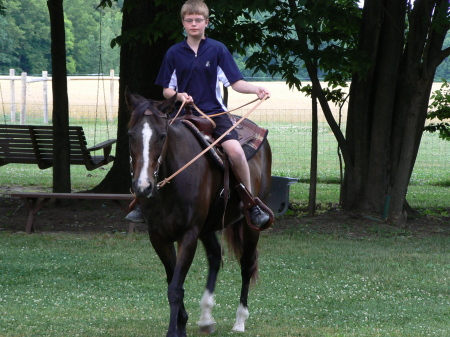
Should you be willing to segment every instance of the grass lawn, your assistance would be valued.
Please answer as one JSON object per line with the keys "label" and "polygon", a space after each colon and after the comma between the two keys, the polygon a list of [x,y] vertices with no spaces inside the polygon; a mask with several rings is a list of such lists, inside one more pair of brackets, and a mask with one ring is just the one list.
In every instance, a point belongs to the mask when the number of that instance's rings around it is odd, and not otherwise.
{"label": "grass lawn", "polygon": [[[274,233],[263,234],[260,244],[260,279],[251,291],[249,299],[250,316],[243,336],[349,337],[393,336],[397,337],[450,336],[450,249],[447,235],[411,236],[405,230],[396,235],[371,234],[356,238],[341,234],[317,234],[300,221],[299,225]],[[169,318],[164,269],[152,249],[146,234],[36,234],[29,236],[18,233],[0,232],[0,337],[43,336],[152,336],[165,336]],[[450,143],[441,141],[434,135],[424,134],[416,165],[410,183],[407,198],[410,205],[433,217],[448,216],[450,204],[448,158]],[[291,186],[291,202],[302,205],[308,201],[310,144],[310,123],[306,121],[266,119],[257,122],[270,129],[269,137],[273,152],[273,174],[299,178],[300,182]],[[224,268],[219,275],[214,314],[218,329],[212,336],[236,336],[231,331],[239,299],[240,273],[237,262],[225,256]],[[335,139],[322,122],[319,128],[319,183],[317,189],[317,203],[325,208],[339,201],[339,166]],[[19,189],[26,191],[52,191],[52,169],[40,170],[32,165],[10,164],[2,167],[0,195]],[[188,336],[198,336],[199,303],[206,280],[206,260],[201,246],[185,284],[185,303],[189,316]],[[112,164],[88,173],[84,167],[71,167],[72,191],[88,190],[101,182]],[[84,125],[90,146],[106,139],[115,137],[116,129],[108,130],[103,124],[94,126],[73,119],[72,125]]]}
{"label": "grass lawn", "polygon": [[[399,236],[389,238],[373,235],[358,239],[320,234],[308,234],[299,227],[277,234],[263,234],[260,244],[260,279],[251,291],[249,301],[250,316],[243,336],[430,336],[449,336],[450,326],[450,251],[447,237],[428,237],[424,238]],[[96,234],[92,235],[63,234],[27,235],[0,233],[0,336],[164,336],[168,323],[168,309],[164,271],[145,234],[121,235]],[[240,278],[237,262],[226,256],[224,267],[219,276],[214,314],[218,329],[212,336],[229,336],[237,334],[231,332],[238,303]],[[185,302],[190,317],[188,331],[189,336],[198,336],[196,323],[199,317],[199,302],[205,285],[206,261],[201,247],[185,283]]]}

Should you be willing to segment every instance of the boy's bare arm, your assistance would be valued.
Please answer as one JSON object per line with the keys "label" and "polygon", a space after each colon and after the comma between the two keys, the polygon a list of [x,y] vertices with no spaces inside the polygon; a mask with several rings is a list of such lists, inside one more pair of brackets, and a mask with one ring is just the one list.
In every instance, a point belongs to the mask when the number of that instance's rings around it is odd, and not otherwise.
{"label": "boy's bare arm", "polygon": [[260,99],[265,98],[263,97],[267,95],[270,96],[270,92],[265,88],[260,86],[256,86],[250,83],[243,80],[239,80],[235,82],[231,85],[231,86],[234,90],[240,93],[249,94],[256,94]]}
{"label": "boy's bare arm", "polygon": [[[186,93],[177,93],[177,100],[182,102],[185,101],[186,101],[186,105],[187,104],[193,103],[193,98],[189,95]],[[166,99],[168,99],[174,95],[175,95],[176,91],[174,89],[170,88],[164,88],[163,90],[163,94]]]}

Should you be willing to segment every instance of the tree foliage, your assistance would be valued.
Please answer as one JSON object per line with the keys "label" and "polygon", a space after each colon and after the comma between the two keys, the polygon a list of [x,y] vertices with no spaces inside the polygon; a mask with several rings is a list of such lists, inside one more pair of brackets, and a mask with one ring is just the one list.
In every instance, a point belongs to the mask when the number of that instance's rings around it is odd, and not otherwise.
{"label": "tree foliage", "polygon": [[[429,112],[427,118],[432,122],[425,126],[425,130],[429,132],[438,132],[440,138],[450,141],[450,85],[445,79],[441,86],[440,90],[435,91],[431,96],[432,102],[429,107]],[[441,122],[437,122],[436,119],[440,121]]]}
{"label": "tree foliage", "polygon": [[[316,94],[326,118],[337,140],[345,162],[345,173],[341,191],[341,204],[346,210],[355,209],[360,211],[379,212],[385,206],[387,220],[400,225],[405,225],[408,206],[406,200],[406,194],[423,130],[431,87],[437,68],[450,53],[450,49],[445,47],[445,37],[450,26],[448,1],[417,0],[413,1],[366,0],[361,17],[356,1],[346,0],[323,1],[273,0],[238,5],[230,0],[214,7],[222,14],[224,27],[235,16],[234,28],[229,42],[238,53],[245,53],[246,47],[258,45],[262,49],[248,58],[247,65],[271,74],[281,73],[287,83],[300,89],[301,82],[297,75],[299,60],[303,60],[312,83],[311,90]],[[330,89],[346,84],[346,80],[351,79],[349,106],[345,136],[341,131],[329,107],[329,98],[335,96],[333,91],[325,91],[317,76],[317,67],[322,71]],[[260,12],[262,20],[255,20],[253,14]],[[314,51],[311,46],[319,46]],[[385,200],[391,200],[386,206]]]}
{"label": "tree foliage", "polygon": [[0,16],[4,15],[5,13],[5,9],[6,9],[3,3],[3,0],[0,0]]}
{"label": "tree foliage", "polygon": [[[68,40],[68,74],[90,74],[99,72],[98,64],[100,49],[100,21],[102,26],[101,48],[103,65],[103,69],[113,69],[119,73],[119,52],[118,48],[111,49],[111,45],[120,44],[120,39],[115,38],[120,35],[123,0],[117,1],[102,1],[102,10],[97,8],[99,0],[72,0],[63,2],[66,18],[66,33]],[[18,72],[25,71],[31,74],[36,74],[51,68],[50,50],[49,23],[45,8],[45,0],[9,0],[8,2],[0,1],[0,73],[7,74],[12,67]],[[209,4],[212,10],[212,36],[222,41],[222,35],[215,35],[214,23],[218,21],[223,22],[226,26],[226,30],[230,31],[230,22],[236,21],[232,16],[240,7],[249,7],[236,4],[232,1],[214,1]],[[236,61],[244,76],[249,77],[263,78],[269,80],[274,77],[278,80],[281,76],[251,67],[250,63],[245,64],[250,56],[263,50],[256,44],[245,48],[245,53],[235,54]],[[153,25],[152,29],[159,33],[152,38],[162,37],[162,32],[177,27],[179,35],[182,27],[172,16],[164,18],[166,13],[160,13],[164,26],[160,27]],[[256,6],[252,5],[253,13],[247,11],[247,15],[257,22],[264,22],[264,16],[273,16],[273,21],[281,19],[281,23],[287,21],[278,14],[272,15],[270,11],[255,12]],[[446,58],[436,71],[436,79],[450,78],[450,60]],[[303,60],[298,58],[297,74],[294,76],[299,79],[308,77]],[[244,42],[252,38],[254,25],[240,23],[232,28],[253,29],[246,31]],[[332,1],[325,1],[323,6],[318,6],[323,12],[334,6]],[[264,2],[256,1],[262,9],[266,3],[277,10],[272,1]],[[34,24],[23,25],[21,17],[26,18]],[[150,28],[142,31],[143,35],[152,35]],[[327,73],[319,68],[319,76],[322,77]],[[337,13],[344,21],[347,13]],[[35,33],[40,39],[27,39]],[[450,35],[446,40],[446,46],[450,45]],[[356,1],[341,1],[343,6],[347,3]],[[223,8],[227,8],[228,14],[223,14]],[[332,61],[338,62],[339,58],[333,58]],[[30,20],[30,18],[39,18],[39,20]],[[40,21],[38,26],[33,21]],[[24,43],[30,45],[26,49]],[[308,3],[315,4],[314,0]],[[106,6],[109,2],[112,7]],[[246,19],[242,14],[241,19]],[[167,1],[156,1],[162,3]],[[337,29],[333,34],[338,33]]]}
{"label": "tree foliage", "polygon": [[[98,73],[98,63],[101,44],[101,49],[104,68],[119,71],[119,50],[110,48],[110,41],[120,33],[121,17],[120,9],[122,1],[115,4],[113,8],[97,9],[99,0],[73,0],[64,2],[65,22],[67,49],[67,67],[70,74],[79,74]],[[0,2],[0,11],[4,9],[4,16],[0,16],[0,73],[9,73],[9,69],[16,69],[17,73],[24,71],[34,75],[51,68],[50,43],[50,22],[45,0],[10,0],[3,6]],[[100,41],[100,28],[102,28],[102,36]]]}

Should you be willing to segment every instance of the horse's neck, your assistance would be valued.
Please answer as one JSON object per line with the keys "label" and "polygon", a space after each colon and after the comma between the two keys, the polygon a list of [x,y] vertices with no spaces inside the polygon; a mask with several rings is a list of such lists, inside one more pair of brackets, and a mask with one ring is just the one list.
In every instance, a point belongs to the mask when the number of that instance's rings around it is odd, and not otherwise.
{"label": "horse's neck", "polygon": [[[165,166],[166,174],[172,174],[182,168],[201,152],[203,150],[194,135],[180,122],[176,122],[170,127],[169,127],[167,139],[168,143],[168,147],[162,162]],[[193,168],[199,161],[203,161],[207,158],[203,155],[185,169]]]}
{"label": "horse's neck", "polygon": [[167,138],[168,144],[165,161],[170,158],[169,162],[171,162],[171,168],[177,170],[181,167],[188,161],[195,157],[201,150],[197,150],[198,144],[195,138],[187,129],[182,123],[177,122],[173,124],[173,126],[169,127]]}

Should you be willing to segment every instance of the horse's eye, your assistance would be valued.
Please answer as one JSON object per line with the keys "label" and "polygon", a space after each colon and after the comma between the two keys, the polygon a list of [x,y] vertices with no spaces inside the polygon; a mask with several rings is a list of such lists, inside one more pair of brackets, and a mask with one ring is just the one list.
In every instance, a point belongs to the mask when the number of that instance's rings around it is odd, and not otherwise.
{"label": "horse's eye", "polygon": [[166,137],[166,134],[162,134],[160,137],[160,141],[161,143],[165,141]]}

